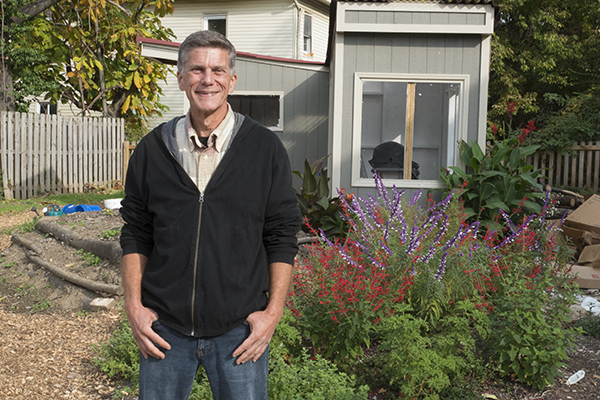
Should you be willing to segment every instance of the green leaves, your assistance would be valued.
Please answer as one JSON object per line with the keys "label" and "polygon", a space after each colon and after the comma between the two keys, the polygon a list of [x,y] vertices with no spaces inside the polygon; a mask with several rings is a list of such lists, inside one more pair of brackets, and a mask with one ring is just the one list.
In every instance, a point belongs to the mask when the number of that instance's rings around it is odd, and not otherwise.
{"label": "green leaves", "polygon": [[324,164],[327,156],[318,160],[311,165],[308,160],[305,160],[304,167],[304,173],[297,171],[292,172],[302,179],[302,184],[300,194],[294,189],[302,214],[306,219],[309,226],[304,227],[305,231],[322,229],[327,237],[339,236],[343,236],[347,230],[346,224],[341,215],[342,208],[338,197],[330,198],[329,181]]}
{"label": "green leaves", "polygon": [[[541,175],[541,170],[532,171],[532,167],[526,163],[526,157],[534,153],[540,146],[520,146],[519,141],[515,138],[496,142],[484,153],[476,142],[469,144],[463,141],[459,147],[460,159],[468,167],[466,172],[459,167],[449,167],[452,172],[442,171],[441,178],[449,190],[458,189],[457,193],[464,202],[465,210],[468,220],[472,222],[479,220],[492,230],[496,230],[500,227],[498,220],[500,209],[508,213],[513,209],[520,208],[522,212],[537,213],[541,212],[541,207],[535,200],[542,196],[541,191],[542,187],[535,179]],[[521,216],[518,212],[513,215],[514,223]]]}
{"label": "green leaves", "polygon": [[123,117],[139,122],[166,109],[160,102],[161,90],[157,83],[165,80],[169,71],[167,66],[153,62],[146,58],[141,57],[140,48],[135,39],[139,36],[168,40],[173,37],[172,32],[164,28],[154,12],[163,16],[173,9],[171,0],[150,3],[139,0],[125,0],[118,3],[88,0],[77,0],[69,3],[61,2],[52,7],[50,12],[29,22],[33,30],[18,44],[23,48],[34,49],[44,55],[44,62],[25,66],[29,70],[36,69],[38,81],[56,83],[46,91],[47,98],[54,102],[70,102],[81,109],[84,115],[92,111],[99,111],[111,117]]}
{"label": "green leaves", "polygon": [[[492,360],[496,361],[505,375],[514,374],[524,383],[542,390],[547,384],[552,384],[559,373],[558,369],[567,357],[567,350],[572,347],[577,329],[566,326],[570,318],[569,306],[574,300],[577,288],[568,283],[549,268],[541,271],[535,279],[516,266],[514,269],[503,274],[498,290],[494,294],[495,309],[491,316],[491,328],[494,334],[489,336],[486,342],[489,347],[487,351]],[[549,287],[561,288],[558,294],[545,289]]]}

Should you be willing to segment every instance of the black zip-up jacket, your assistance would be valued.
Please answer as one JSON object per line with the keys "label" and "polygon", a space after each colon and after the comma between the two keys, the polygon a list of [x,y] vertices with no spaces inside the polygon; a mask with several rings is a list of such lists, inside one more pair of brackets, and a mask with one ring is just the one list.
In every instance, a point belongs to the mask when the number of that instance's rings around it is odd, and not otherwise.
{"label": "black zip-up jacket", "polygon": [[156,311],[161,322],[187,335],[198,337],[210,337],[224,334],[244,321],[248,314],[266,308],[269,285],[268,263],[276,262],[293,263],[297,250],[296,234],[300,227],[301,217],[291,183],[292,177],[286,150],[277,136],[248,117],[235,113],[236,123],[230,146],[202,194],[180,164],[175,132],[177,118],[156,128],[140,141],[130,159],[121,213],[125,222],[121,236],[122,254],[139,253],[149,257],[142,280],[142,303]]}

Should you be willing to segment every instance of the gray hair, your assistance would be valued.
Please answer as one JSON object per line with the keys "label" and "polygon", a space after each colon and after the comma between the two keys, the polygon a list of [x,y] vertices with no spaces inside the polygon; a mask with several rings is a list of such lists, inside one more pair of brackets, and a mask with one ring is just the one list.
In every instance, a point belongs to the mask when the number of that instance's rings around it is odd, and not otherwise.
{"label": "gray hair", "polygon": [[189,51],[198,48],[218,48],[228,51],[229,65],[232,77],[235,73],[236,50],[231,42],[224,36],[218,32],[203,30],[190,34],[179,47],[177,66],[178,71],[183,72],[184,66],[187,60]]}

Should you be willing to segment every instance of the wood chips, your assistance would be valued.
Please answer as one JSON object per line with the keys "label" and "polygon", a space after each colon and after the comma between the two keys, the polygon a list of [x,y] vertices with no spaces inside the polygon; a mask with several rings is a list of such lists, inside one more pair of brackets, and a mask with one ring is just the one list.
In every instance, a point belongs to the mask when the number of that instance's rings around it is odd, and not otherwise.
{"label": "wood chips", "polygon": [[[21,224],[25,222],[31,221],[37,215],[33,212],[28,211],[23,213],[10,215],[4,215],[0,216],[0,232],[1,232],[10,228],[14,228]],[[11,243],[10,234],[0,234],[0,251],[8,247]]]}
{"label": "wood chips", "polygon": [[106,377],[93,362],[95,355],[92,344],[99,344],[107,341],[114,330],[118,327],[121,317],[119,311],[115,310],[79,315],[73,313],[55,314],[25,314],[11,313],[0,309],[0,399],[109,399],[115,390]]}

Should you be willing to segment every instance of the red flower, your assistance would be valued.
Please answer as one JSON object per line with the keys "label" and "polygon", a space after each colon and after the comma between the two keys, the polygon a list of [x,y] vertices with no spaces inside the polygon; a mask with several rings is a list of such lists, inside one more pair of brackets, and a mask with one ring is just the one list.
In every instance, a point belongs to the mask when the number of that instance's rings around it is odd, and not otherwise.
{"label": "red flower", "polygon": [[516,110],[516,106],[514,102],[508,100],[507,107],[506,111],[509,117],[510,118]]}

